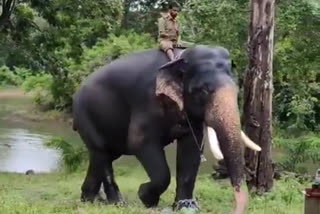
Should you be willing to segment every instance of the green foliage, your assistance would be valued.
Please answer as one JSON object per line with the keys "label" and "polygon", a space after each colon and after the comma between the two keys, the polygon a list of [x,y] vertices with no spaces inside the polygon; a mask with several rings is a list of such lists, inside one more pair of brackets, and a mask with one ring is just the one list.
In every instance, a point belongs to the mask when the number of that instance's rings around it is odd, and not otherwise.
{"label": "green foliage", "polygon": [[34,10],[28,5],[28,1],[15,1],[15,6],[10,17],[4,26],[0,24],[0,65],[7,65],[11,70],[14,67],[18,67],[35,68],[39,65],[32,59],[32,47],[36,48],[37,45],[32,42],[33,34],[38,31],[38,27],[34,21],[36,14]]}
{"label": "green foliage", "polygon": [[285,155],[283,159],[279,163],[282,169],[292,172],[305,173],[308,171],[302,164],[311,162],[315,164],[320,162],[320,138],[317,136],[309,136],[307,137],[301,137],[292,139],[276,138],[274,141],[274,145],[275,147],[283,150]]}
{"label": "green foliage", "polygon": [[40,107],[48,109],[53,107],[53,97],[51,93],[51,89],[53,86],[53,80],[52,76],[48,74],[43,74],[45,75],[28,76],[22,85],[23,90],[26,92],[32,92],[33,94],[33,99],[36,105]]}
{"label": "green foliage", "polygon": [[183,34],[181,38],[190,41],[191,41],[197,44],[218,45],[224,46],[230,50],[233,58],[237,66],[237,70],[243,72],[247,63],[246,54],[246,49],[245,45],[247,38],[247,31],[249,18],[248,7],[248,3],[244,4],[242,2],[231,0],[224,1],[216,0],[206,0],[202,1],[194,0],[187,0],[185,5],[181,19],[182,29]]}
{"label": "green foliage", "polygon": [[320,23],[320,10],[313,7],[308,1],[282,1],[279,5],[276,18],[276,39],[274,69],[275,102],[274,109],[276,119],[280,121],[283,128],[291,128],[303,130],[308,130],[319,131],[320,115],[320,107],[319,103],[320,95],[320,60],[319,55],[320,51],[320,39],[319,35]]}
{"label": "green foliage", "polygon": [[62,138],[55,137],[46,143],[47,146],[53,147],[59,149],[62,153],[62,157],[63,163],[68,172],[73,172],[77,170],[81,166],[88,161],[88,153],[83,145],[77,145],[71,144],[62,139]]}
{"label": "green foliage", "polygon": [[107,38],[109,34],[116,30],[120,24],[122,17],[122,4],[121,0],[83,1],[64,1],[56,0],[48,2],[41,0],[32,0],[25,3],[21,2],[17,2],[14,14],[8,21],[13,25],[0,33],[0,44],[4,44],[3,48],[10,51],[0,52],[0,62],[7,65],[11,68],[15,66],[29,68],[36,72],[43,71],[52,75],[53,80],[51,91],[55,107],[61,109],[67,108],[70,102],[72,83],[69,79],[68,61],[72,60],[79,63],[83,52],[83,47],[90,47],[94,45],[99,38]]}
{"label": "green foliage", "polygon": [[[63,52],[63,57],[72,57],[78,60],[82,53],[82,45],[91,46],[100,38],[105,38],[115,29],[119,26],[122,16],[122,5],[120,0],[84,1],[74,1],[70,0],[66,1],[59,1],[59,0],[47,2],[42,0],[33,0],[31,6],[37,10],[40,16],[46,20],[48,24],[43,33],[38,36],[39,41],[43,44],[42,48],[47,52],[57,51],[58,52]],[[49,37],[50,41],[43,41]],[[47,60],[51,61],[48,57]]]}
{"label": "green foliage", "polygon": [[0,86],[4,86],[9,85],[16,86],[20,84],[21,84],[22,80],[19,76],[13,73],[8,67],[4,66],[3,66],[1,67],[0,68]]}
{"label": "green foliage", "polygon": [[29,77],[33,76],[34,75],[32,71],[29,69],[21,67],[14,67],[14,73],[18,76],[23,80],[25,80]]}
{"label": "green foliage", "polygon": [[118,57],[138,51],[154,47],[155,44],[150,35],[146,34],[139,34],[132,32],[128,32],[118,36],[112,35],[107,39],[102,39],[98,41],[96,45],[91,48],[85,48],[82,59],[81,58],[81,63],[70,62],[70,72],[72,76],[72,79],[76,81],[75,85],[77,86],[86,76],[103,65]]}

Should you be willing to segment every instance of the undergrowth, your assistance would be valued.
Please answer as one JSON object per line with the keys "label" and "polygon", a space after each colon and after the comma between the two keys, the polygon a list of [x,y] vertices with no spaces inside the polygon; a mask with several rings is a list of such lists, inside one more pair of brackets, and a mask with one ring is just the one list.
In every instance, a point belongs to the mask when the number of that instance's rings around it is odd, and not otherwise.
{"label": "undergrowth", "polygon": [[[100,213],[117,214],[171,213],[171,206],[174,199],[175,191],[175,179],[173,176],[168,190],[162,196],[158,207],[152,209],[148,209],[144,207],[137,196],[137,192],[140,184],[148,181],[147,175],[142,168],[132,168],[121,166],[115,166],[115,172],[116,180],[124,197],[127,201],[127,205],[120,207],[105,204],[96,202],[92,204],[85,204],[80,201],[80,188],[86,173],[84,169],[71,173],[36,174],[31,176],[16,174],[4,173],[0,174],[0,209],[1,213],[12,214],[20,213],[29,214],[39,213],[44,214],[55,214],[59,213],[68,214],[96,214]],[[300,183],[295,179],[290,177],[283,177],[280,181],[275,181],[275,185],[272,192],[268,193],[263,196],[251,196],[247,213],[250,214],[268,214],[272,213],[283,214],[300,214],[303,208],[303,199],[302,190],[310,184]],[[198,177],[195,189],[195,196],[198,201],[201,208],[201,213],[207,213],[224,214],[229,213],[233,205],[233,196],[229,180],[214,181],[209,174],[203,174]]]}

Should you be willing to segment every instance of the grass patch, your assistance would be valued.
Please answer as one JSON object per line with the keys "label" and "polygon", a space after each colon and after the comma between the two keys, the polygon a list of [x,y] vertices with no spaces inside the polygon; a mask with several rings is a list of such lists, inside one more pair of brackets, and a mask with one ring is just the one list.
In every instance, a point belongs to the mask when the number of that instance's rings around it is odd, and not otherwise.
{"label": "grass patch", "polygon": [[[116,179],[123,195],[128,202],[128,206],[118,207],[95,202],[94,204],[84,204],[80,202],[80,188],[86,172],[83,170],[71,174],[67,173],[37,174],[32,176],[28,176],[19,174],[5,173],[0,173],[0,207],[1,213],[12,214],[22,213],[27,214],[41,213],[42,214],[54,214],[58,213],[69,214],[96,214],[100,213],[117,214],[129,214],[160,213],[165,208],[171,207],[174,198],[175,190],[175,178],[173,177],[169,189],[162,195],[160,203],[158,207],[154,209],[146,209],[139,200],[137,195],[137,191],[141,183],[148,181],[146,174],[141,167],[136,169],[121,167],[117,166],[115,169]],[[302,184],[293,178],[285,177],[281,180],[276,182],[273,191],[261,197],[250,197],[250,203],[247,214],[268,214],[272,213],[283,214],[300,214],[303,208],[303,196],[301,192],[308,184]],[[225,180],[217,182],[212,180],[209,175],[202,175],[198,177],[195,190],[195,195],[201,207],[201,213],[207,213],[222,214],[229,213],[233,202],[231,189],[228,180]]]}
{"label": "grass patch", "polygon": [[35,106],[32,100],[33,94],[24,92],[23,90],[17,87],[6,87],[4,88],[0,88],[0,100],[1,98],[0,114],[2,120],[21,121],[33,121],[37,122],[44,121],[66,121],[71,124],[71,115],[66,113],[55,110],[50,110],[42,111],[39,107]]}

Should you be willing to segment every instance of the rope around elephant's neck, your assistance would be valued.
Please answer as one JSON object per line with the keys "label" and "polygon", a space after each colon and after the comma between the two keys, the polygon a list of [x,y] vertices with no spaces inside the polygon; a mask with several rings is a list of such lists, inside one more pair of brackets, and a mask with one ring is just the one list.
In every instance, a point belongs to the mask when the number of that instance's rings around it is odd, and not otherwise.
{"label": "rope around elephant's neck", "polygon": [[199,150],[200,154],[201,162],[205,162],[206,160],[206,159],[203,153],[204,140],[202,140],[201,145],[202,146],[199,146],[199,142],[196,137],[190,121],[186,112],[184,112],[186,118],[190,129],[192,133],[195,143],[197,146]]}

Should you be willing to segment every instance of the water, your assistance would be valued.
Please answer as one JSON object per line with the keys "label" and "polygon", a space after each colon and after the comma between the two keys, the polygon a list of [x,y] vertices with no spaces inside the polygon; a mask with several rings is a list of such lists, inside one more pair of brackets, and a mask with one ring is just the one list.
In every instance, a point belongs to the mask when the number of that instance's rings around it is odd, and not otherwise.
{"label": "water", "polygon": [[49,148],[44,145],[54,134],[61,134],[64,128],[62,124],[49,122],[37,122],[24,120],[9,113],[11,112],[20,111],[26,111],[24,112],[32,111],[32,103],[30,98],[23,95],[20,91],[14,90],[9,90],[1,91],[0,89],[0,171],[5,172],[9,172],[24,173],[30,169],[35,171],[44,173],[51,172],[58,170],[61,164],[61,153],[58,149]]}
{"label": "water", "polygon": [[44,144],[49,138],[50,136],[42,134],[35,133],[30,131],[26,129],[18,128],[0,128],[0,171],[13,172],[23,173],[30,169],[34,170],[36,172],[49,172],[57,170],[59,165],[60,159],[60,152],[57,150],[47,148]]}

